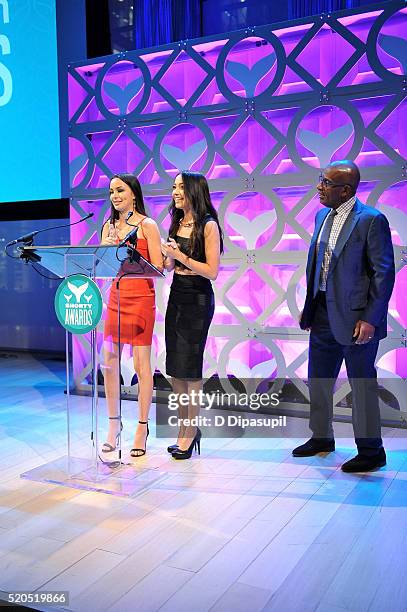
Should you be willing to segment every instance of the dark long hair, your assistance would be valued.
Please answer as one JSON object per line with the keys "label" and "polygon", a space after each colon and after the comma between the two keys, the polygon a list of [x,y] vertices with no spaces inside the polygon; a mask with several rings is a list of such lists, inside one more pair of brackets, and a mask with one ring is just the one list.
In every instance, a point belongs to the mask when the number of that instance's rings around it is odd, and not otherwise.
{"label": "dark long hair", "polygon": [[[135,198],[134,208],[139,214],[146,215],[145,205],[144,202],[143,195],[140,183],[138,179],[135,175],[131,174],[123,173],[113,175],[110,180],[110,183],[113,178],[118,178],[129,186]],[[110,217],[110,222],[115,223],[113,222],[119,219],[119,214],[111,202]]]}
{"label": "dark long hair", "polygon": [[[217,223],[220,236],[220,252],[223,253],[223,232],[220,226],[217,212],[212,203],[207,180],[203,174],[183,170],[178,173],[182,176],[185,198],[190,206],[194,223],[191,235],[190,252],[190,257],[198,259],[205,255],[204,232],[206,221],[209,217]],[[183,210],[176,208],[174,199],[172,199],[169,209],[171,220],[169,231],[169,236],[174,239],[178,231],[180,221],[184,216]]]}

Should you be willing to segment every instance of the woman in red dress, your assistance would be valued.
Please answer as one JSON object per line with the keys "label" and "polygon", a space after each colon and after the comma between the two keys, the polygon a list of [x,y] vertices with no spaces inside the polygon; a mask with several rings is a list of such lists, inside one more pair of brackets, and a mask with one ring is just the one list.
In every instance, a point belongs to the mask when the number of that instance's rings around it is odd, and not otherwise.
{"label": "woman in red dress", "polygon": [[[148,432],[148,416],[151,403],[153,387],[153,379],[151,367],[151,351],[152,337],[155,318],[155,294],[153,281],[148,279],[122,278],[117,289],[117,282],[112,283],[105,324],[104,379],[109,421],[108,437],[101,450],[106,453],[116,450],[121,429],[119,410],[119,384],[118,377],[119,345],[130,344],[133,352],[134,367],[138,377],[139,391],[138,401],[139,409],[139,421],[135,434],[133,447],[130,452],[131,456],[136,457],[145,455]],[[137,178],[130,174],[117,174],[110,180],[111,216],[102,229],[102,244],[115,245],[125,238],[131,229],[126,221],[138,227],[137,240],[137,251],[162,271],[163,265],[159,232],[156,222],[146,216],[141,186]],[[118,331],[118,303],[120,299],[120,338]]]}

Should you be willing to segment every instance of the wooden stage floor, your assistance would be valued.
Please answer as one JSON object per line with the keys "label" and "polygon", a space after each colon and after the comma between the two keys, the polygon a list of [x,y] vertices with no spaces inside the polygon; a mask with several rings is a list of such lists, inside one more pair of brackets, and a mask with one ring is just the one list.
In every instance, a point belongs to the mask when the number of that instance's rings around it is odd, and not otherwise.
{"label": "wooden stage floor", "polygon": [[[134,498],[124,498],[21,479],[19,474],[65,455],[65,424],[64,363],[40,360],[28,355],[4,355],[0,360],[0,590],[3,594],[14,590],[69,590],[70,602],[64,609],[75,611],[248,612],[266,611],[285,612],[402,612],[407,610],[407,431],[389,429],[385,432],[388,466],[368,475],[346,475],[339,470],[340,464],[355,453],[352,438],[338,438],[336,453],[304,459],[293,459],[290,449],[301,440],[273,439],[202,439],[202,455],[181,463],[171,459],[165,450],[168,442],[150,435],[147,456],[132,462],[164,472],[165,476]],[[130,448],[133,423],[127,417],[124,433],[126,451]],[[349,425],[336,423],[335,429],[351,436]],[[136,410],[136,403],[127,401],[127,415]],[[86,398],[74,397],[78,410]]]}

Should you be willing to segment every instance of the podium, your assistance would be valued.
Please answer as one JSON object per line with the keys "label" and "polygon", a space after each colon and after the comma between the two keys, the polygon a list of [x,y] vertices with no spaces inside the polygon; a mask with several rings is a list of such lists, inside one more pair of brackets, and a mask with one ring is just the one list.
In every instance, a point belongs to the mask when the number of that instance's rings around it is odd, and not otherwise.
{"label": "podium", "polygon": [[[103,320],[98,326],[87,333],[91,348],[91,391],[90,396],[74,396],[71,391],[71,374],[72,370],[70,344],[72,334],[66,330],[66,454],[55,460],[23,473],[21,477],[26,479],[63,485],[78,489],[97,491],[119,496],[134,496],[166,475],[157,470],[146,467],[144,461],[131,463],[126,463],[122,457],[122,437],[120,433],[116,450],[111,453],[101,453],[101,445],[105,439],[101,437],[101,429],[105,428],[108,422],[107,411],[101,414],[101,402],[98,389],[98,374],[100,355],[98,348],[98,332],[103,331]],[[124,278],[142,279],[151,278],[164,278],[164,274],[147,260],[133,247],[128,245],[78,246],[25,246],[21,248],[21,259],[52,273],[61,280],[77,274],[84,275],[99,285],[107,281],[115,282],[120,296],[120,281]],[[117,378],[119,403],[118,412],[121,419],[122,414],[120,368],[120,346],[119,353]],[[120,300],[119,298],[117,318],[120,326]],[[133,425],[138,422],[134,414]]]}

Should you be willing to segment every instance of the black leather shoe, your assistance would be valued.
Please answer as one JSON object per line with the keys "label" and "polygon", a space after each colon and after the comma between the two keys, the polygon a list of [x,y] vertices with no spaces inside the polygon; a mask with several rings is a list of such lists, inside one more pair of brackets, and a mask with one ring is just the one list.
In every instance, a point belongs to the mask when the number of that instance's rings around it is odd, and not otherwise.
{"label": "black leather shoe", "polygon": [[381,449],[379,454],[372,456],[360,455],[359,453],[357,456],[346,462],[341,466],[342,471],[350,473],[362,472],[366,472],[371,471],[386,465],[386,454],[384,450],[385,449]]}
{"label": "black leather shoe", "polygon": [[294,457],[304,457],[313,456],[319,453],[324,452],[331,452],[335,450],[335,443],[334,439],[326,439],[322,438],[318,439],[312,438],[303,444],[297,447],[291,452]]}

